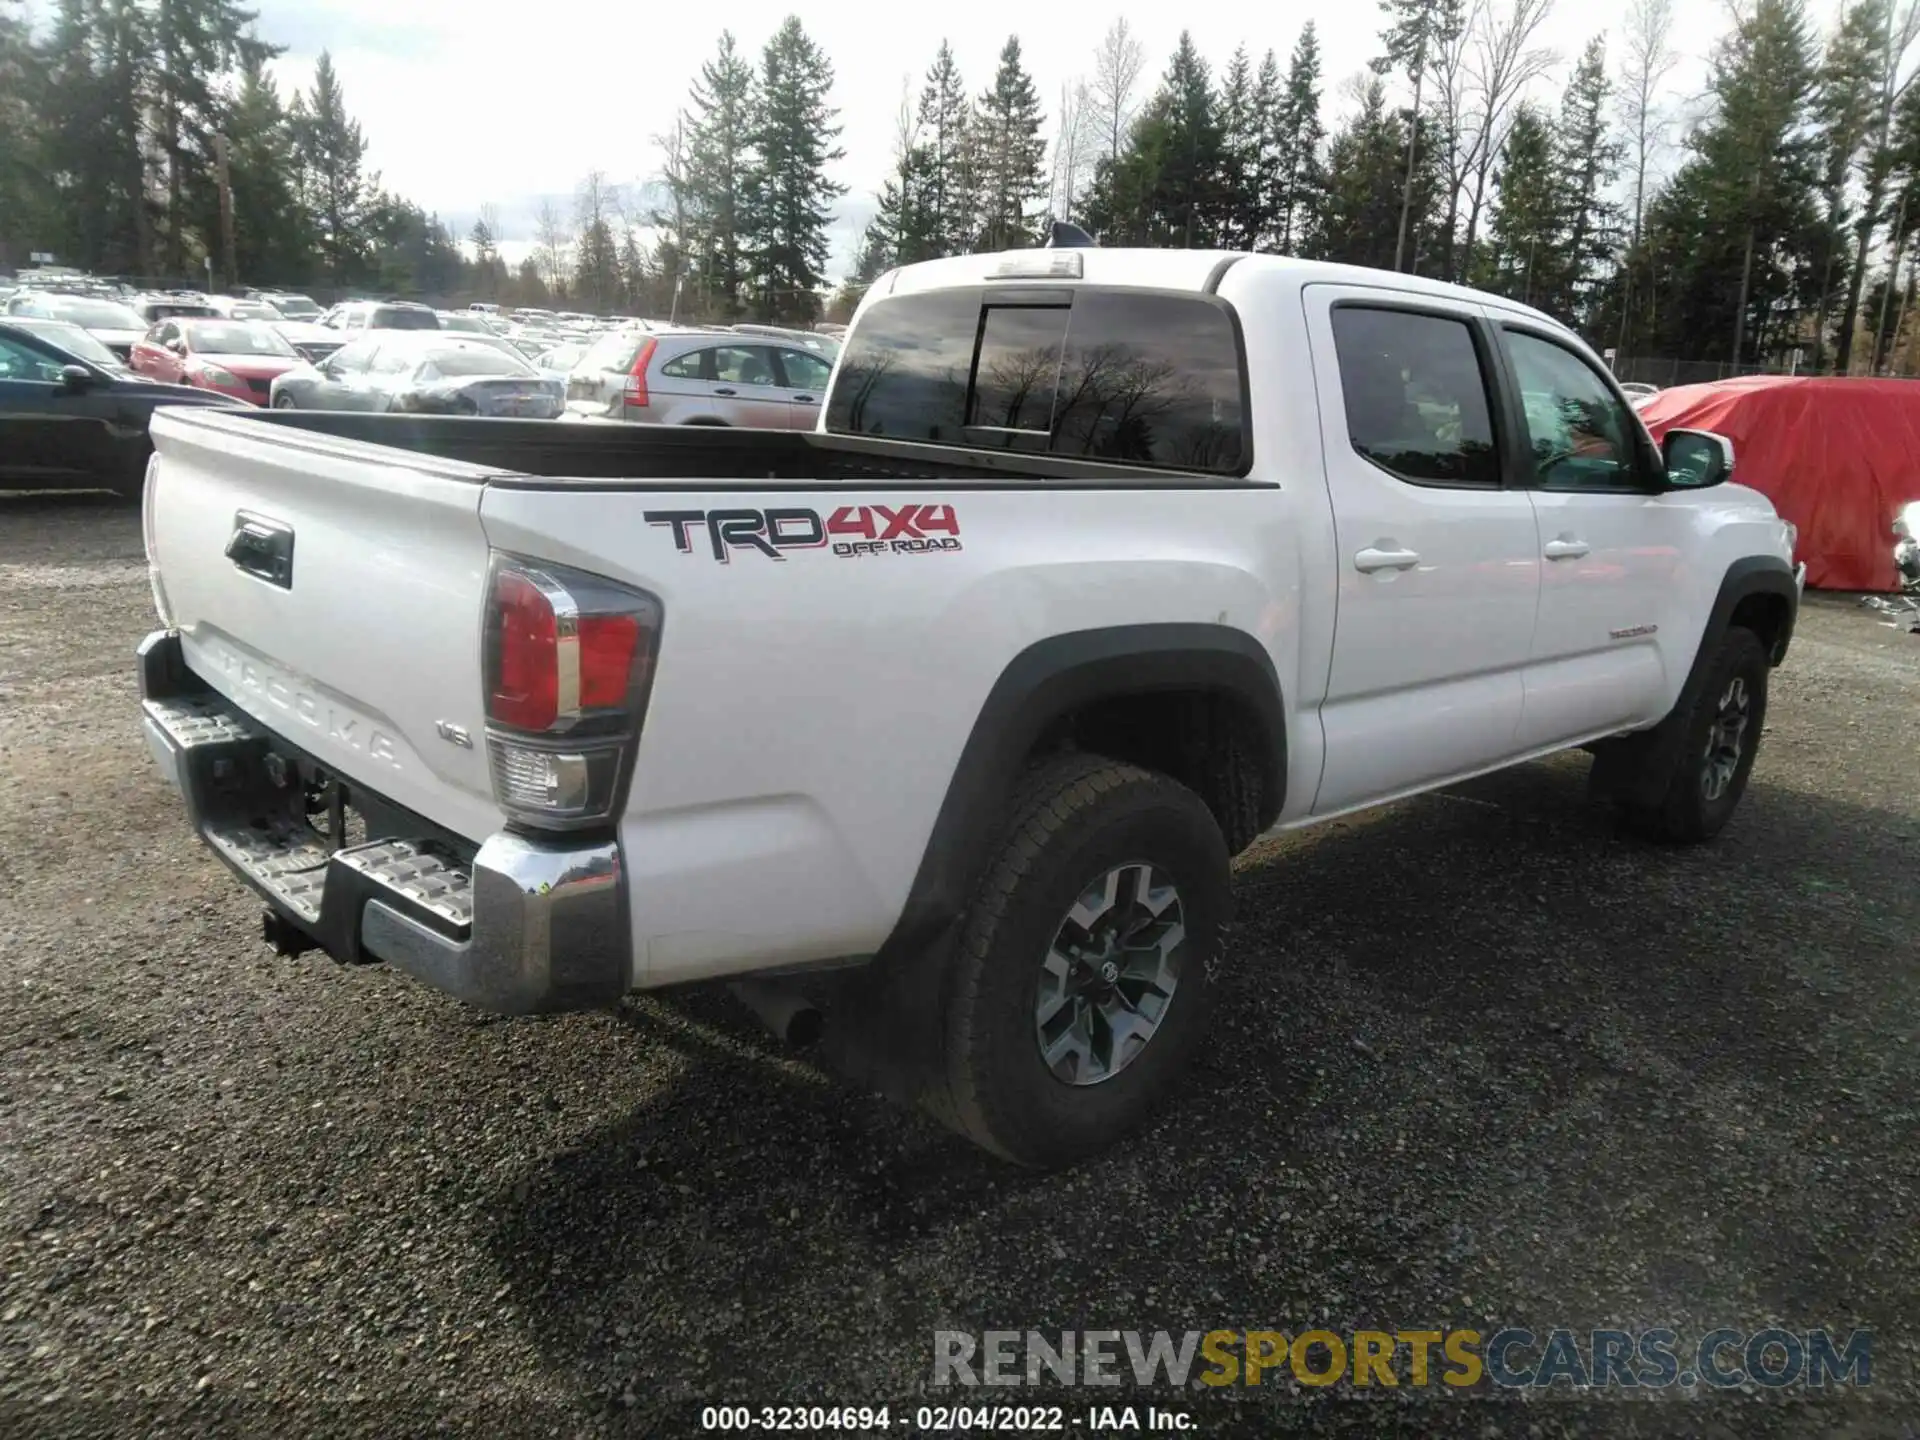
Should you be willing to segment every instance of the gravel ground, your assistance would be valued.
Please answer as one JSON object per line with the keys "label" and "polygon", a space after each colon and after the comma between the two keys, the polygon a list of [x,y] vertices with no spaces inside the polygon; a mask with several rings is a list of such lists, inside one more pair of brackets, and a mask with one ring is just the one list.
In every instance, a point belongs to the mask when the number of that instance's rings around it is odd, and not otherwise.
{"label": "gravel ground", "polygon": [[1666,1393],[1648,1402],[1297,1389],[1118,1396],[1189,1408],[1201,1433],[1915,1435],[1920,1327],[1920,897],[1920,644],[1839,598],[1811,598],[1775,692],[1766,749],[1735,825],[1711,848],[1673,853],[1631,844],[1583,800],[1584,759],[1562,758],[1260,847],[1239,863],[1240,924],[1217,1039],[1203,1071],[1140,1145],[1062,1177],[1010,1173],[925,1122],[842,1088],[780,1052],[722,995],[634,1001],[616,1012],[514,1022],[486,1018],[381,969],[273,959],[257,941],[258,907],[194,840],[136,736],[131,648],[151,624],[136,512],[101,498],[0,496],[0,1431],[46,1434],[696,1433],[701,1402],[913,1404],[926,1394],[935,1328],[1645,1327],[1874,1329],[1873,1386],[1847,1394]]}

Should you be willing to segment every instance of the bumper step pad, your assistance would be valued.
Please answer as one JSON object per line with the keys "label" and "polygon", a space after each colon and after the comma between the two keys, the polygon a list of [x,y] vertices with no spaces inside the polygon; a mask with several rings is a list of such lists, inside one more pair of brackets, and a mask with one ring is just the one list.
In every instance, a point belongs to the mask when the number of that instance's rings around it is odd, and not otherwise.
{"label": "bumper step pad", "polygon": [[386,840],[340,851],[336,857],[341,864],[365,876],[378,885],[399,894],[463,931],[471,926],[473,914],[472,876],[467,868],[414,840]]}

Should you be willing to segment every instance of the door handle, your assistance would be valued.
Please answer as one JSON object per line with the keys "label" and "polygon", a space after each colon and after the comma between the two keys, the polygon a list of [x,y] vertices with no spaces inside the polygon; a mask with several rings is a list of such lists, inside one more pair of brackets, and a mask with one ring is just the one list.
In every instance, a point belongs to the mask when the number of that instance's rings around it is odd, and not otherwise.
{"label": "door handle", "polygon": [[1558,560],[1586,557],[1590,552],[1590,547],[1586,542],[1570,538],[1558,538],[1546,543],[1542,551],[1547,560]]}
{"label": "door handle", "polygon": [[817,403],[814,396],[803,394],[798,394],[793,397],[794,403],[807,404],[812,404]]}
{"label": "door handle", "polygon": [[737,393],[735,389],[727,387],[715,387],[712,392],[715,396],[734,397]]}
{"label": "door handle", "polygon": [[1388,569],[1402,571],[1413,568],[1419,563],[1420,558],[1417,552],[1402,548],[1385,549],[1374,547],[1369,547],[1359,551],[1354,558],[1355,568],[1364,573],[1371,573]]}

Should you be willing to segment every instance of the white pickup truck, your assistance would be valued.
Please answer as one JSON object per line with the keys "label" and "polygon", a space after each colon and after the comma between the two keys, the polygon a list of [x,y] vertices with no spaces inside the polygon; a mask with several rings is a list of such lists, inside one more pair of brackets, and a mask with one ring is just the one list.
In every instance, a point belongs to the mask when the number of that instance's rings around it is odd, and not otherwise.
{"label": "white pickup truck", "polygon": [[854,318],[817,434],[297,412],[162,411],[145,496],[145,535],[161,626],[139,650],[146,737],[204,840],[264,900],[271,943],[394,964],[470,1003],[512,1013],[605,1005],[629,991],[728,978],[767,1016],[829,977],[826,1022],[872,1070],[990,1150],[1028,1165],[1060,1164],[1114,1141],[1165,1092],[1201,1039],[1231,895],[1229,860],[1255,840],[1574,746],[1594,752],[1594,784],[1639,831],[1680,842],[1714,836],[1738,804],[1761,739],[1770,669],[1785,656],[1801,595],[1792,530],[1760,495],[1728,483],[1732,450],[1719,436],[1676,431],[1658,452],[1605,367],[1564,327],[1512,302],[1396,274],[1237,254],[1056,249],[931,261],[882,276]]}

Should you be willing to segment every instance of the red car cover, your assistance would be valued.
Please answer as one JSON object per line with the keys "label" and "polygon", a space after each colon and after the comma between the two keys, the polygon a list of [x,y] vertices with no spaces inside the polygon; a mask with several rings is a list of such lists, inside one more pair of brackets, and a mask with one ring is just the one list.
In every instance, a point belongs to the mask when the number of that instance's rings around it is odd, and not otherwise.
{"label": "red car cover", "polygon": [[1806,562],[1808,586],[1849,591],[1894,591],[1900,588],[1892,557],[1891,523],[1898,508],[1920,497],[1920,380],[1756,376],[1661,391],[1638,410],[1657,442],[1668,428],[1703,429],[1726,436],[1735,446],[1735,481],[1767,495],[1781,516],[1799,527],[1797,559]]}

